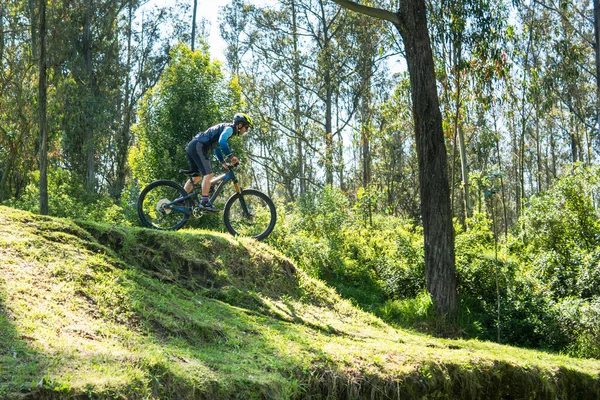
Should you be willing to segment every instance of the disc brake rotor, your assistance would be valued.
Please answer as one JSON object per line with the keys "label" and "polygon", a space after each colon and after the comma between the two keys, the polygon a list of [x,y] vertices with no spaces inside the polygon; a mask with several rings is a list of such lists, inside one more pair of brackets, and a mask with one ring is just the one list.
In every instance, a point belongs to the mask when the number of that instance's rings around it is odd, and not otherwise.
{"label": "disc brake rotor", "polygon": [[171,209],[169,208],[165,208],[165,204],[166,205],[170,203],[170,200],[166,199],[162,199],[158,201],[156,205],[156,208],[159,213],[165,214],[169,214],[171,211]]}

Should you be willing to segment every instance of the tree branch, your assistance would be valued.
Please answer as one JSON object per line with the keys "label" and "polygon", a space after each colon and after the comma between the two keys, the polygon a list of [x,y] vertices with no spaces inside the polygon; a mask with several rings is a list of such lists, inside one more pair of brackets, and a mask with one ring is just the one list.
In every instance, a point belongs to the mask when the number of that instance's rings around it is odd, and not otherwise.
{"label": "tree branch", "polygon": [[386,20],[392,23],[398,27],[401,23],[400,19],[398,15],[394,13],[389,11],[360,4],[353,1],[347,0],[331,0],[339,5],[352,11],[358,12],[362,14],[377,18],[382,20]]}

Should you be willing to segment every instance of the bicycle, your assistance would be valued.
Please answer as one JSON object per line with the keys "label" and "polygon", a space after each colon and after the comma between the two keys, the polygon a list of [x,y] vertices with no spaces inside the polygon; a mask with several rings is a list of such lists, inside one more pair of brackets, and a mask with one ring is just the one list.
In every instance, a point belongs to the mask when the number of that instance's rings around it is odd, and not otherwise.
{"label": "bicycle", "polygon": [[[232,235],[249,236],[259,240],[265,239],[273,230],[276,222],[276,211],[273,202],[266,194],[254,189],[242,189],[234,172],[234,166],[230,166],[226,173],[211,179],[211,204],[218,197],[226,184],[231,181],[236,191],[226,202],[223,212],[224,223],[227,229]],[[184,226],[191,216],[198,218],[211,211],[206,210],[201,207],[201,183],[195,184],[193,190],[188,194],[179,183],[169,180],[157,180],[145,187],[140,194],[137,203],[138,214],[143,225],[149,228],[164,230],[177,230]],[[190,179],[201,174],[181,169],[179,172],[184,174]]]}

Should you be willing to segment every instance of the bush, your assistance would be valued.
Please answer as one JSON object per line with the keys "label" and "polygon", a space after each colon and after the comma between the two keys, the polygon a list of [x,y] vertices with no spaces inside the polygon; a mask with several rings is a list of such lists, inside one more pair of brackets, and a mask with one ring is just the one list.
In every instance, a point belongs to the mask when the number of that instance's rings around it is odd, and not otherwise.
{"label": "bush", "polygon": [[577,357],[595,358],[600,359],[600,296],[589,299],[567,298],[563,300],[555,306],[559,329],[562,334],[567,337],[568,343],[565,347],[567,353],[572,356]]}
{"label": "bush", "polygon": [[546,286],[535,274],[529,273],[530,268],[525,267],[515,256],[507,253],[507,249],[495,243],[490,221],[483,215],[477,214],[466,223],[471,229],[466,232],[458,232],[456,239],[456,262],[460,296],[459,323],[467,336],[528,347],[548,348],[559,350],[565,343],[565,337],[557,329],[556,317],[552,308],[552,297]]}
{"label": "bush", "polygon": [[542,280],[549,285],[556,299],[572,296],[581,297],[587,289],[580,284],[581,279],[595,281],[594,273],[589,274],[589,262],[595,263],[598,258],[589,254],[599,253],[598,242],[600,238],[600,224],[592,199],[598,193],[597,178],[598,171],[594,169],[584,169],[576,167],[571,174],[559,180],[554,187],[545,194],[532,198],[521,222],[522,229],[521,234],[525,246],[522,258],[525,262],[530,263]]}
{"label": "bush", "polygon": [[341,295],[352,300],[361,307],[371,310],[377,309],[388,299],[405,299],[414,297],[424,289],[424,268],[422,231],[400,219],[386,215],[372,215],[370,221],[373,225],[365,224],[365,215],[359,209],[351,207],[350,200],[338,189],[327,187],[322,190],[304,197],[294,204],[280,221],[276,232],[270,240],[272,244],[312,275],[327,282],[338,290]]}
{"label": "bush", "polygon": [[426,324],[435,318],[435,310],[430,295],[424,290],[412,298],[386,301],[376,312],[382,319],[400,326],[410,328],[418,327]]}
{"label": "bush", "polygon": [[[75,219],[79,219],[123,225],[133,225],[137,219],[135,208],[135,200],[132,196],[138,197],[135,190],[129,190],[125,191],[119,203],[115,203],[108,195],[88,194],[83,183],[77,174],[58,167],[48,169],[48,195],[49,214],[53,216]],[[32,174],[31,182],[26,188],[22,196],[18,199],[12,199],[4,203],[9,206],[39,213],[39,203],[40,199],[39,188],[39,170]]]}

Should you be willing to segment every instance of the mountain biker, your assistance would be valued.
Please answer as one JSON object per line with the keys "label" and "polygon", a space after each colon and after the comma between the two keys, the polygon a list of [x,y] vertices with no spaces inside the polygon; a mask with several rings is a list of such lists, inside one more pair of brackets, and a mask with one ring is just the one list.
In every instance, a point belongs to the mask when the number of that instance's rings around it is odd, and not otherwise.
{"label": "mountain biker", "polygon": [[[210,127],[206,131],[198,133],[188,144],[186,148],[186,156],[188,160],[191,172],[201,173],[203,175],[202,182],[202,196],[201,207],[209,211],[219,211],[219,209],[213,206],[209,200],[210,182],[214,176],[208,154],[211,149],[226,170],[232,165],[238,164],[239,160],[232,154],[227,142],[229,138],[235,135],[244,135],[253,125],[252,120],[247,114],[241,113],[234,114],[233,123],[223,123]],[[190,193],[194,184],[200,180],[200,176],[194,176],[187,181],[184,187],[187,193]],[[225,159],[229,159],[228,163]]]}

